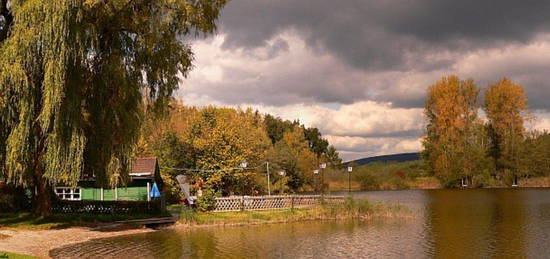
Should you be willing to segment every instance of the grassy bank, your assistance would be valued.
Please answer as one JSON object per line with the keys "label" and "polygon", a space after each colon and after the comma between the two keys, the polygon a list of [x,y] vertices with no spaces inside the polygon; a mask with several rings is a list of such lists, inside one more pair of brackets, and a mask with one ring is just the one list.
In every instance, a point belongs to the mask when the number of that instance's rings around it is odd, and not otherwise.
{"label": "grassy bank", "polygon": [[0,259],[34,259],[38,257],[35,257],[27,255],[17,254],[13,253],[5,252],[0,251]]}
{"label": "grassy bank", "polygon": [[531,187],[535,188],[550,187],[550,177],[533,177],[529,178],[520,179],[517,186],[524,187]]}
{"label": "grassy bank", "polygon": [[226,212],[197,212],[190,209],[182,208],[181,211],[179,223],[186,225],[198,226],[221,225],[238,225],[259,224],[278,223],[317,220],[348,219],[368,219],[378,217],[411,217],[412,213],[407,207],[397,204],[372,203],[366,200],[356,200],[348,199],[342,204],[328,204],[311,208],[303,209],[293,209],[258,211]]}
{"label": "grassy bank", "polygon": [[[0,229],[31,230],[38,230],[61,229],[76,226],[94,226],[101,223],[113,222],[115,221],[132,219],[147,218],[151,217],[151,215],[108,215],[86,214],[55,214],[49,217],[35,217],[25,212],[23,213],[0,213]],[[2,238],[0,235],[0,241]]]}

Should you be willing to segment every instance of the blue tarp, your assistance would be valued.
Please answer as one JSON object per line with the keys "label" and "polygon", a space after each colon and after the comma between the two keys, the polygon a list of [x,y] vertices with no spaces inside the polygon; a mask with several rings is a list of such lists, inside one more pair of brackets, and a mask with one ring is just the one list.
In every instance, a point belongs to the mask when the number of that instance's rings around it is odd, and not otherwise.
{"label": "blue tarp", "polygon": [[151,189],[150,196],[152,198],[157,198],[161,197],[161,195],[156,183],[154,183]]}

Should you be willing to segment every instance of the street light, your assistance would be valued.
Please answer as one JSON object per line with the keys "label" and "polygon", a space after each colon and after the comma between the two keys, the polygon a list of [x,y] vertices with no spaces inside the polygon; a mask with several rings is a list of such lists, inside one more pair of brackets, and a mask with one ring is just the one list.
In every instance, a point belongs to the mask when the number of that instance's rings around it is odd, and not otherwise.
{"label": "street light", "polygon": [[314,190],[315,192],[318,186],[318,180],[316,176],[314,176],[319,174],[319,169],[315,169],[314,171],[313,169],[314,178],[313,176],[315,188],[316,189]]}
{"label": "street light", "polygon": [[[265,162],[266,166],[267,184],[268,193],[269,197],[271,195],[270,188],[270,179],[269,166],[269,162]],[[255,169],[253,168],[248,168],[248,164],[246,160],[244,160],[240,163],[240,167],[243,169]]]}
{"label": "street light", "polygon": [[[279,181],[281,181],[280,184],[280,188],[279,195],[282,195],[284,192],[284,187],[283,183],[280,179]],[[280,170],[278,174],[282,177],[284,177],[286,173],[284,170]]]}
{"label": "street light", "polygon": [[240,167],[244,169],[248,167],[248,165],[247,161],[243,160],[240,164]]}
{"label": "street light", "polygon": [[327,165],[326,163],[322,163],[320,164],[321,172],[321,189],[322,195],[323,197],[325,192],[324,183],[324,176],[325,172],[321,169],[325,169]]}

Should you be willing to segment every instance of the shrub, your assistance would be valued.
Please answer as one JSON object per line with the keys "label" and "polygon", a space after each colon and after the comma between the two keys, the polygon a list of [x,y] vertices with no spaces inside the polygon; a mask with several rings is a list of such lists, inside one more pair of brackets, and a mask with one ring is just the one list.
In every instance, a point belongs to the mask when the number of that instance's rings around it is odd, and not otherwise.
{"label": "shrub", "polygon": [[367,172],[366,173],[358,174],[355,175],[356,180],[360,183],[361,188],[365,190],[375,190],[379,189],[380,184],[379,181],[376,176],[373,175]]}
{"label": "shrub", "polygon": [[189,224],[198,222],[197,221],[197,216],[195,210],[192,209],[186,206],[182,206],[180,214],[180,221],[182,221]]}
{"label": "shrub", "polygon": [[409,187],[409,186],[406,181],[402,178],[393,178],[390,180],[391,186],[392,184],[391,189],[408,189]]}
{"label": "shrub", "polygon": [[203,195],[198,198],[197,201],[197,209],[201,211],[209,211],[214,210],[216,205],[215,203],[216,193],[210,188],[208,188],[203,191]]}
{"label": "shrub", "polygon": [[507,186],[511,186],[514,182],[516,176],[515,176],[514,172],[508,169],[505,169],[504,172],[503,177],[503,181]]}

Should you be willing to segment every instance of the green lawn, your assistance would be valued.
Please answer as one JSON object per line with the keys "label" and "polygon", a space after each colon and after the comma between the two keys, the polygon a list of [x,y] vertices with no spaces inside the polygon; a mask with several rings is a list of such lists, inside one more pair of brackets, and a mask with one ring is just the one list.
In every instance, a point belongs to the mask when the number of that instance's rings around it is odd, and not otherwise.
{"label": "green lawn", "polygon": [[36,257],[12,253],[0,251],[0,259],[34,259],[38,257]]}
{"label": "green lawn", "polygon": [[0,213],[0,229],[5,228],[15,229],[34,230],[60,229],[75,226],[92,226],[98,223],[110,222],[122,220],[145,218],[154,217],[151,215],[144,214],[140,215],[108,215],[86,214],[55,214],[49,217],[43,218],[38,218],[34,217],[28,213]]}

